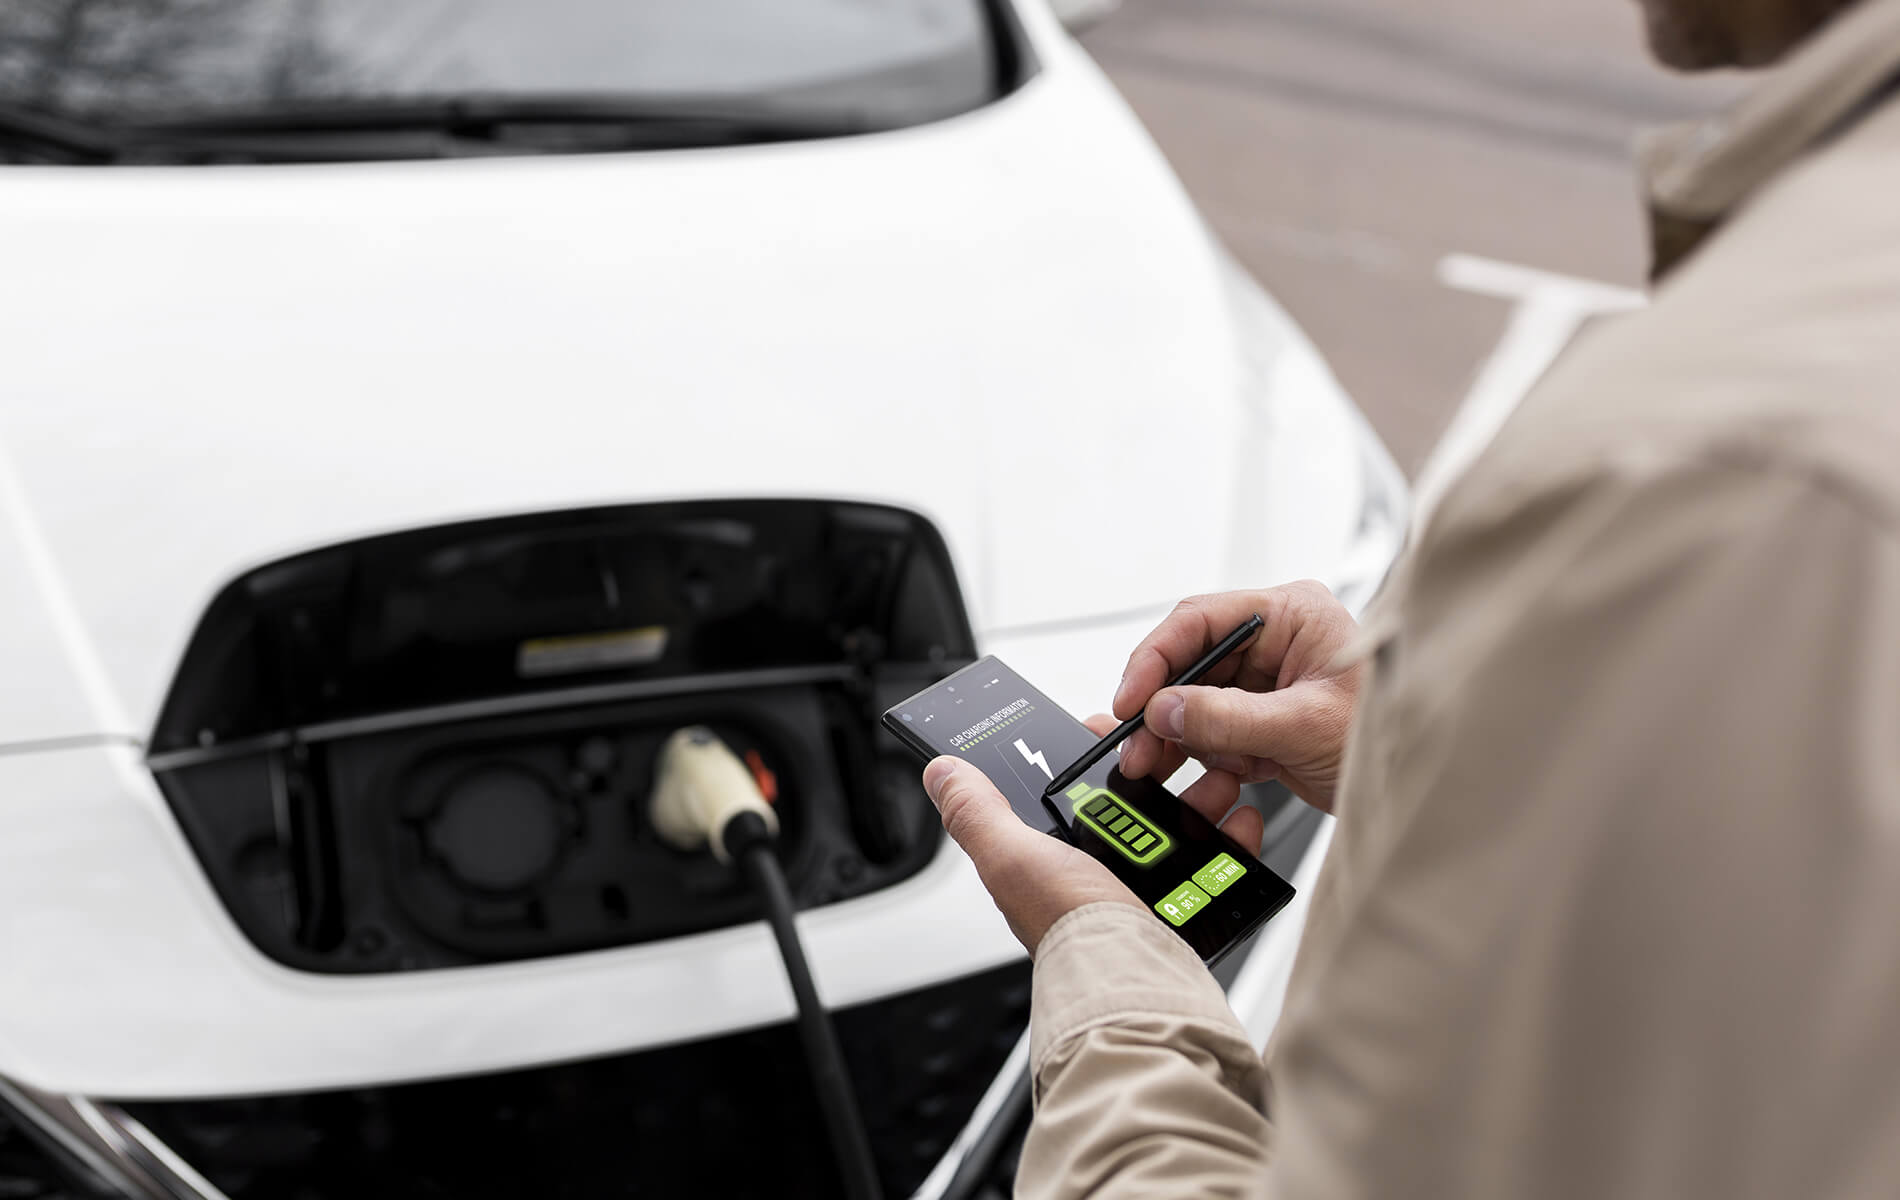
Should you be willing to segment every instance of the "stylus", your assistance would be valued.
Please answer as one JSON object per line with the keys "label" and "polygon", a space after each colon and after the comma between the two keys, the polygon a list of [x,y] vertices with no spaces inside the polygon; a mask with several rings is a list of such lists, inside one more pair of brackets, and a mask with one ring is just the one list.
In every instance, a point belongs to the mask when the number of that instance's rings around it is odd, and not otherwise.
{"label": "stylus", "polygon": [[[1121,724],[1099,741],[1069,766],[1055,775],[1043,794],[1045,801],[1063,792],[1144,724],[1145,706],[1143,711]],[[1249,640],[1264,624],[1262,618],[1256,613],[1225,637],[1185,671],[1169,683],[1167,687],[1179,687],[1194,684],[1216,665]]]}

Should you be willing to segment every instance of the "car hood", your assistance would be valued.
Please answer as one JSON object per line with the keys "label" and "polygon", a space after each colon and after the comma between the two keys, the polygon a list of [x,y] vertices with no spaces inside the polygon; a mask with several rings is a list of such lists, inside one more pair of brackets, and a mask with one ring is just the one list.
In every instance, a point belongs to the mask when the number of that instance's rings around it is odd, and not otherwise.
{"label": "car hood", "polygon": [[1243,402],[1218,253],[1150,142],[1093,73],[1068,72],[967,117],[910,131],[798,145],[628,155],[330,166],[12,170],[0,195],[0,232],[10,269],[0,317],[14,332],[0,407],[0,650],[18,669],[0,707],[0,743],[95,732],[143,736],[200,611],[219,586],[252,564],[344,538],[471,517],[662,498],[821,494],[905,504],[936,520],[952,546],[978,629],[992,631],[1145,606],[1215,582],[1230,542],[1236,454],[1204,449],[1237,427]]}

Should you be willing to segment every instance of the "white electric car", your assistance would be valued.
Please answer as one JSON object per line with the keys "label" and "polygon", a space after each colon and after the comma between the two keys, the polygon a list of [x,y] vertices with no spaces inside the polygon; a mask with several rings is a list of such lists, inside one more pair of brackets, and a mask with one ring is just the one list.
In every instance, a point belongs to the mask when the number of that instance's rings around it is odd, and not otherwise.
{"label": "white electric car", "polygon": [[[656,746],[680,725],[711,724],[774,790],[803,936],[850,1061],[887,1195],[968,1195],[1006,1179],[1021,1122],[1028,965],[875,715],[977,653],[995,652],[1079,714],[1104,708],[1130,648],[1182,594],[1318,576],[1355,604],[1376,584],[1403,535],[1403,479],[1305,336],[1214,241],[1151,141],[1053,12],[1035,0],[15,0],[0,9],[0,325],[8,331],[0,387],[0,1195],[283,1196],[835,1195],[781,963],[748,893],[723,865],[661,845],[645,818]],[[1270,1028],[1302,916],[1298,901],[1221,972],[1257,1038]],[[1306,889],[1326,840],[1318,815],[1266,788],[1268,861]]]}

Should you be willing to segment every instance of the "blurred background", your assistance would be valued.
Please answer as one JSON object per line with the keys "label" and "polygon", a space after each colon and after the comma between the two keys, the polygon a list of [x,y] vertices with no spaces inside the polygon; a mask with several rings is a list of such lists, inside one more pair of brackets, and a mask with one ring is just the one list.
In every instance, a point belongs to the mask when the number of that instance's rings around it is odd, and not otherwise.
{"label": "blurred background", "polygon": [[1313,337],[1408,474],[1416,470],[1502,331],[1510,304],[1443,286],[1437,268],[1447,254],[1468,253],[1623,286],[1639,285],[1647,265],[1646,235],[1629,146],[1638,128],[1708,114],[1740,93],[1737,77],[1671,75],[1649,60],[1635,0],[1129,0],[1082,38],[1137,111],[1219,234]]}

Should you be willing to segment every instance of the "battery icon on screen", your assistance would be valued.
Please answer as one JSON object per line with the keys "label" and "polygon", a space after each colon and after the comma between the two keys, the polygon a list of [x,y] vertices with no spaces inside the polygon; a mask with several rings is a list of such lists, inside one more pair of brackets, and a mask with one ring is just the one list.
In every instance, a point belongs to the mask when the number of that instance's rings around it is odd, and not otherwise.
{"label": "battery icon on screen", "polygon": [[1111,790],[1079,782],[1067,792],[1077,818],[1138,866],[1150,865],[1172,851],[1172,842],[1168,835]]}

